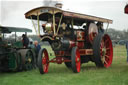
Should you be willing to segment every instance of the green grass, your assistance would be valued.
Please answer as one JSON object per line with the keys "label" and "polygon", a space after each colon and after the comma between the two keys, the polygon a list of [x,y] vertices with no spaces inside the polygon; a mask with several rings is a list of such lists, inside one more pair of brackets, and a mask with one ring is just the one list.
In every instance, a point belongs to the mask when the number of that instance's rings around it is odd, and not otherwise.
{"label": "green grass", "polygon": [[[91,62],[83,64],[82,65],[81,72],[76,74],[72,72],[73,71],[69,69],[63,64],[57,65],[59,64],[50,64],[49,70],[48,74],[41,75],[37,69],[30,71],[23,72],[11,73],[1,73],[0,76],[0,85],[128,85],[128,64],[126,61],[126,50],[124,46],[116,46],[114,49],[114,53],[113,62],[111,67],[106,69],[104,68],[102,69],[96,68],[95,64]],[[49,51],[52,53],[52,51],[50,50]],[[49,49],[51,48],[47,48]]]}

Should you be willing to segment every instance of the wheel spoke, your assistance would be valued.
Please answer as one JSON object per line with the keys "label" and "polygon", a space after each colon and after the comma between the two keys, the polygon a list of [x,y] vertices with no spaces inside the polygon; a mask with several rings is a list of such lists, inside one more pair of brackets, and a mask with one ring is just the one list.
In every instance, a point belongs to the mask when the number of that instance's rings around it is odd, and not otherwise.
{"label": "wheel spoke", "polygon": [[46,64],[46,59],[45,56],[42,60],[42,64]]}
{"label": "wheel spoke", "polygon": [[44,57],[44,53],[43,52],[42,59]]}
{"label": "wheel spoke", "polygon": [[109,56],[107,55],[104,56],[109,59]]}
{"label": "wheel spoke", "polygon": [[101,47],[104,48],[104,44],[105,46],[104,41],[102,38],[101,43]]}
{"label": "wheel spoke", "polygon": [[102,63],[106,62],[105,61],[105,56],[102,56],[101,59]]}
{"label": "wheel spoke", "polygon": [[106,60],[103,62],[106,64],[108,64]]}
{"label": "wheel spoke", "polygon": [[43,67],[44,72],[46,72],[47,66],[46,68],[46,64],[44,64]]}
{"label": "wheel spoke", "polygon": [[101,42],[100,48],[103,48],[103,43]]}
{"label": "wheel spoke", "polygon": [[102,56],[101,60],[103,64],[104,62],[104,58]]}
{"label": "wheel spoke", "polygon": [[106,48],[106,50],[110,50],[110,48]]}

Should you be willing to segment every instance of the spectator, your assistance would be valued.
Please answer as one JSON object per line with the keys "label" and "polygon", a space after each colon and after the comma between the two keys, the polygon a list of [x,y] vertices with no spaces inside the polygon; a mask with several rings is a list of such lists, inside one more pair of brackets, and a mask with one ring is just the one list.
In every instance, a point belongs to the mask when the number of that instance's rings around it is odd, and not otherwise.
{"label": "spectator", "polygon": [[34,42],[36,55],[36,59],[37,61],[39,50],[40,52],[41,47],[38,43],[38,41],[36,41]]}
{"label": "spectator", "polygon": [[28,48],[29,41],[28,37],[24,34],[22,36],[23,47]]}
{"label": "spectator", "polygon": [[29,45],[27,46],[33,49],[35,48],[35,47],[32,41],[31,41]]}
{"label": "spectator", "polygon": [[127,57],[127,63],[128,61],[128,41],[126,41],[126,45]]}

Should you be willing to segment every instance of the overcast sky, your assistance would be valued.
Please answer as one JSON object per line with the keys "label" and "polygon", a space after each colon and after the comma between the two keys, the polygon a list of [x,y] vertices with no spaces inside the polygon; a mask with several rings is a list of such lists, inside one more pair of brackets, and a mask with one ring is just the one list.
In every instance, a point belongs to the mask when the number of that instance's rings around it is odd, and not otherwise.
{"label": "overcast sky", "polygon": [[[68,10],[85,14],[101,17],[106,18],[113,20],[113,24],[108,26],[110,27],[108,28],[113,28],[119,30],[121,30],[128,29],[128,15],[124,14],[124,8],[125,6],[128,2],[128,0],[61,0],[61,1],[63,4],[63,9],[64,9]],[[25,19],[24,13],[25,15],[25,13],[33,8],[34,8],[38,7],[43,6],[43,0],[23,0],[19,1],[13,0],[0,0],[0,24],[4,26],[9,26],[24,27],[28,28],[33,29],[32,25],[30,20]],[[60,0],[56,0],[58,1]]]}

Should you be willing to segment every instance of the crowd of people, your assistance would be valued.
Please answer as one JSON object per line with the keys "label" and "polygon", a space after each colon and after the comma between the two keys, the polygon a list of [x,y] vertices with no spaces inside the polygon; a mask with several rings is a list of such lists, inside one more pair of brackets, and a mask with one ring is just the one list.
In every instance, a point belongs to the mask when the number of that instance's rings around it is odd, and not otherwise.
{"label": "crowd of people", "polygon": [[26,37],[28,36],[24,34],[22,35],[22,39],[23,47],[26,48],[30,48],[34,50],[32,51],[34,51],[36,56],[36,60],[37,60],[39,51],[40,51],[41,47],[39,43],[37,42],[39,41],[36,41],[32,42],[34,41],[29,41],[28,37]]}

